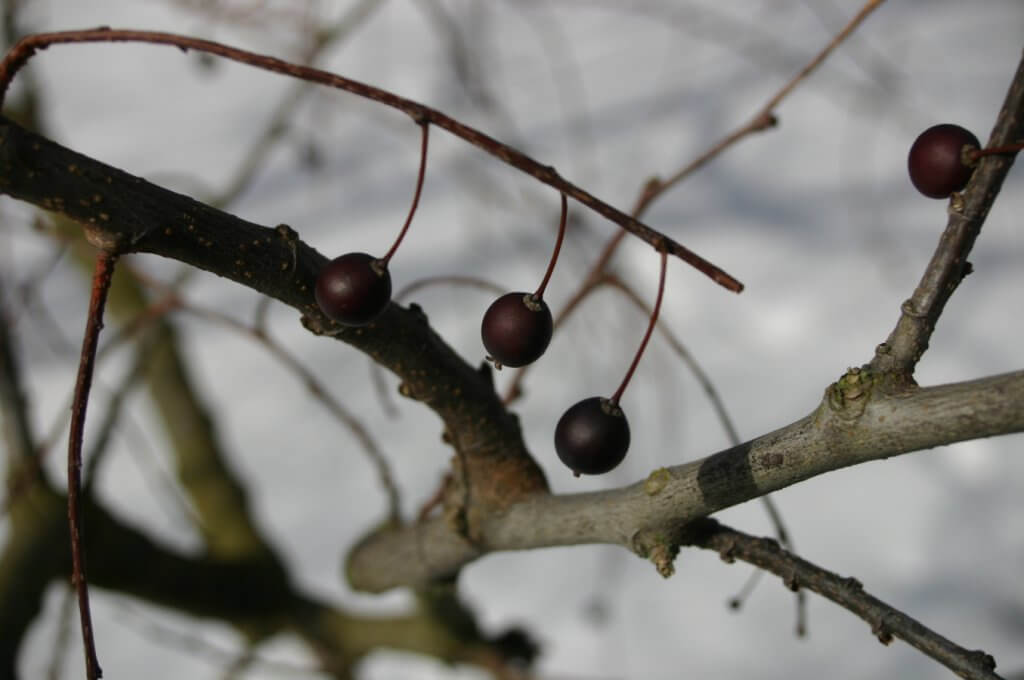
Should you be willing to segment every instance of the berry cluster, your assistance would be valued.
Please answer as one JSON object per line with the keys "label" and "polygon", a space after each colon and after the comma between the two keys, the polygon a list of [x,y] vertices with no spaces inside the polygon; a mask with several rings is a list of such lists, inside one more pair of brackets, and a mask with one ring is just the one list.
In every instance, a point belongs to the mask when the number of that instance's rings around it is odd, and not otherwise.
{"label": "berry cluster", "polygon": [[[624,459],[630,443],[630,430],[619,401],[635,370],[657,320],[664,289],[667,252],[662,248],[660,275],[657,298],[646,333],[622,382],[611,398],[590,397],[575,404],[564,413],[556,427],[554,439],[558,457],[575,474],[601,474],[612,470]],[[340,324],[357,327],[372,323],[390,303],[392,288],[388,265],[410,226],[419,201],[425,174],[429,123],[423,122],[420,166],[413,201],[407,219],[390,250],[381,259],[362,252],[347,253],[327,263],[318,275],[315,290],[317,304],[326,316]],[[547,349],[553,333],[553,316],[543,296],[559,255],[567,224],[567,197],[561,194],[561,215],[555,247],[541,283],[534,292],[510,292],[496,299],[486,311],[481,324],[481,337],[489,359],[498,370],[503,366],[522,367],[536,361]]]}

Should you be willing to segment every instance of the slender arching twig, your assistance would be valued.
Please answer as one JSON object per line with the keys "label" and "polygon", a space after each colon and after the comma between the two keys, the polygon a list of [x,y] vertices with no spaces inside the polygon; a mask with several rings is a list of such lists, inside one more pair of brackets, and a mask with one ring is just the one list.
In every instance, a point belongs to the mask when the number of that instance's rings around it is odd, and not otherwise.
{"label": "slender arching twig", "polygon": [[97,256],[87,322],[83,340],[73,403],[69,439],[68,466],[68,511],[73,571],[72,576],[78,599],[85,656],[87,677],[92,680],[102,677],[93,635],[82,541],[82,515],[80,494],[81,488],[82,446],[86,412],[100,330],[103,326],[103,312],[113,273],[117,255],[106,251],[100,251]]}
{"label": "slender arching twig", "polygon": [[420,125],[432,124],[445,130],[570,197],[628,231],[657,249],[663,249],[694,267],[731,292],[741,292],[744,285],[723,270],[682,245],[561,177],[556,170],[499,141],[432,108],[368,84],[318,69],[206,40],[170,33],[102,28],[35,34],[22,39],[11,49],[0,63],[0,104],[15,74],[37,51],[58,44],[110,42],[137,42],[175,46],[186,52],[191,49],[211,54],[273,72],[343,90],[404,112]]}

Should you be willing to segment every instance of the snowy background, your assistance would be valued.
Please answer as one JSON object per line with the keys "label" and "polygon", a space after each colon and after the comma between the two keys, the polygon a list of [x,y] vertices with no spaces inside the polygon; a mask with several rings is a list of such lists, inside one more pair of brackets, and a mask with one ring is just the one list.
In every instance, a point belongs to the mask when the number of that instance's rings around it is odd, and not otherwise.
{"label": "snowy background", "polygon": [[[906,176],[906,152],[916,133],[937,122],[956,122],[986,139],[1024,45],[1024,4],[1017,0],[890,0],[826,64],[778,108],[779,129],[749,138],[656,202],[644,218],[744,281],[745,293],[733,296],[677,261],[670,264],[663,317],[714,380],[745,439],[786,424],[814,409],[825,387],[850,366],[864,363],[891,329],[945,225],[945,204],[918,196]],[[428,104],[516,146],[626,211],[649,176],[671,174],[751,115],[832,37],[861,4],[850,0],[743,2],[410,2],[379,2],[357,31],[324,54],[317,65]],[[541,678],[947,678],[950,672],[898,641],[882,648],[859,618],[809,594],[809,637],[795,638],[793,596],[773,577],[766,577],[739,613],[725,607],[751,573],[750,566],[723,564],[713,552],[683,551],[671,580],[620,548],[599,546],[494,554],[464,569],[460,590],[491,630],[521,623],[542,641]],[[831,473],[775,494],[801,556],[864,582],[867,590],[960,644],[994,654],[1002,674],[1024,671],[1024,525],[1020,501],[1024,467],[1020,436],[967,443]],[[250,484],[260,524],[288,558],[301,586],[363,611],[398,612],[410,602],[403,592],[374,597],[350,593],[338,570],[347,547],[384,514],[384,496],[352,439],[278,362],[243,337],[183,314],[188,354],[238,472]],[[52,47],[29,65],[41,89],[46,127],[60,143],[196,197],[223,190],[293,82],[281,77],[160,46],[93,45]],[[386,250],[405,216],[415,177],[419,131],[405,116],[336,91],[316,90],[302,99],[290,130],[230,211],[267,226],[285,222],[324,254]],[[728,443],[698,383],[656,336],[624,399],[635,437],[626,463],[605,477],[575,479],[556,461],[550,436],[559,413],[580,398],[615,390],[639,340],[645,319],[607,290],[583,305],[530,374],[518,405],[529,444],[557,493],[617,486],[640,480],[653,468],[703,457]],[[396,289],[429,275],[479,276],[511,289],[536,286],[551,249],[558,194],[435,128],[424,195],[411,232],[391,264]],[[916,377],[925,386],[1021,369],[1024,326],[1024,179],[1014,168],[971,256],[975,270],[949,304]],[[398,418],[388,417],[374,388],[368,360],[343,345],[305,333],[294,310],[272,306],[270,328],[364,421],[392,462],[408,516],[435,490],[449,458],[435,415],[394,395]],[[183,0],[34,0],[22,10],[30,31],[107,25],[183,32],[283,57],[298,57],[302,14],[336,20],[352,2],[232,2],[272,13],[218,19]],[[197,636],[228,651],[240,645],[233,631],[96,591],[92,600],[100,656],[107,678],[221,678],[227,660],[190,648],[180,635]],[[199,545],[152,470],[168,466],[152,413],[140,397],[129,410],[141,434],[125,435],[103,468],[100,492],[118,514],[178,547]],[[41,339],[49,330],[20,323],[36,426],[44,433],[63,417],[78,358]],[[478,323],[492,296],[479,290],[444,286],[415,294],[434,326],[469,361],[483,360]],[[569,297],[615,225],[576,207],[572,232],[546,296],[556,310]],[[25,209],[0,198],[4,278],[19,281],[48,258],[52,248],[16,219]],[[88,291],[74,267],[64,262],[40,285],[66,338],[78,343]],[[378,652],[365,662],[362,678],[481,678],[481,674],[412,656]],[[53,653],[64,589],[54,586],[20,660],[24,678],[41,678]],[[248,320],[259,299],[252,291],[198,272],[185,287],[191,300]],[[652,300],[658,259],[647,246],[630,240],[616,258],[617,270]],[[720,519],[752,534],[772,532],[759,502],[720,512]],[[301,645],[281,637],[258,651],[264,657],[309,665]],[[123,370],[128,357],[115,355],[98,369],[97,405]],[[168,281],[181,271],[176,263],[145,255],[133,264]],[[62,678],[83,677],[76,625]],[[244,678],[282,678],[282,671],[257,663]]]}

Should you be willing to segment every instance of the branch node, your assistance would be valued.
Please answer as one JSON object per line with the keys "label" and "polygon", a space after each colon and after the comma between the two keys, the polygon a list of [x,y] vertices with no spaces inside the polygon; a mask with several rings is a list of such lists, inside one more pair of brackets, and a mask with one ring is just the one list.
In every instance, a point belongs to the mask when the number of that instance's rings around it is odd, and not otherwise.
{"label": "branch node", "polygon": [[655,496],[662,491],[672,478],[670,471],[666,468],[662,467],[650,473],[643,485],[644,491],[648,496]]}
{"label": "branch node", "polygon": [[125,252],[133,245],[125,232],[113,232],[96,225],[88,223],[83,223],[83,233],[88,243],[97,249],[112,255],[116,255]]}
{"label": "branch node", "polygon": [[736,547],[736,542],[735,537],[730,536],[723,547],[718,551],[721,559],[724,562],[730,564],[734,563],[736,559],[735,555]]}
{"label": "branch node", "polygon": [[783,578],[783,583],[786,588],[793,592],[799,592],[801,585],[794,569]]}
{"label": "branch node", "polygon": [[901,312],[906,316],[916,319],[922,319],[926,317],[927,313],[921,310],[919,310],[912,299],[907,299],[901,305]]}
{"label": "branch node", "polygon": [[863,584],[857,579],[853,577],[848,577],[843,580],[843,586],[850,592],[863,590]]}
{"label": "branch node", "polygon": [[632,549],[638,556],[650,560],[654,565],[657,571],[662,577],[667,579],[674,574],[674,561],[679,552],[680,542],[671,538],[669,534],[659,530],[643,529],[634,534],[631,540]]}
{"label": "branch node", "polygon": [[870,399],[873,388],[877,380],[876,374],[869,368],[852,367],[836,382],[830,385],[826,390],[826,399],[831,410],[844,420],[856,420],[862,415]]}
{"label": "branch node", "polygon": [[416,321],[425,325],[429,324],[428,316],[420,305],[416,303],[410,303],[408,307],[409,311],[415,316]]}
{"label": "branch node", "polygon": [[993,673],[997,666],[996,662],[993,656],[981,650],[973,650],[968,653],[970,661],[986,671]]}
{"label": "branch node", "polygon": [[650,559],[655,566],[657,571],[662,577],[667,579],[674,574],[674,561],[679,551],[679,545],[670,545],[664,542],[660,542],[653,547],[650,552]]}
{"label": "branch node", "polygon": [[297,232],[288,225],[282,223],[275,226],[275,231],[284,241],[288,247],[291,254],[291,272],[297,272],[298,248],[299,237]]}
{"label": "branch node", "polygon": [[887,614],[882,614],[872,625],[871,630],[872,634],[878,639],[880,643],[887,646],[893,641],[893,634],[886,622]]}

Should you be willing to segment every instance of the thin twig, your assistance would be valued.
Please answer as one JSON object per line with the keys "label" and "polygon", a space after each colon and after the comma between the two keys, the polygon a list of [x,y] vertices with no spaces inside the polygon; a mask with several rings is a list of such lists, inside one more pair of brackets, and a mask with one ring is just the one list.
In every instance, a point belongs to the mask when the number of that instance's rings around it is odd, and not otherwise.
{"label": "thin twig", "polygon": [[68,458],[68,512],[73,571],[72,578],[77,592],[85,656],[87,679],[94,680],[102,677],[94,640],[86,577],[86,571],[82,541],[83,525],[80,501],[83,433],[99,334],[103,326],[103,312],[117,258],[116,254],[101,250],[97,255],[87,322],[83,340],[79,367],[71,413]]}
{"label": "thin twig", "polygon": [[748,135],[774,127],[778,123],[774,111],[779,105],[794,89],[811,75],[863,22],[870,14],[886,0],[868,0],[851,20],[834,36],[830,42],[793,77],[771,96],[758,112],[746,123],[728,134],[710,147],[702,154],[668,178],[658,183],[656,189],[645,191],[642,196],[641,213],[648,204],[667,190],[709,162],[734,144]]}
{"label": "thin twig", "polygon": [[[884,0],[869,0],[846,26],[809,62],[792,78],[771,96],[751,120],[732,131],[712,145],[696,158],[665,179],[652,178],[645,182],[630,214],[639,220],[652,203],[671,188],[701,168],[742,139],[754,133],[774,127],[778,123],[773,110],[832,53]],[[580,286],[555,317],[554,326],[556,330],[587,295],[598,286],[625,235],[621,230],[609,239]],[[506,403],[513,401],[522,393],[521,385],[530,366],[526,366],[517,370],[503,398]]]}
{"label": "thin twig", "polygon": [[719,552],[724,561],[742,560],[781,577],[786,586],[793,590],[806,588],[836,603],[870,624],[872,633],[885,645],[898,637],[963,678],[982,680],[996,680],[1001,677],[994,672],[996,665],[994,658],[982,651],[966,649],[943,637],[909,616],[865,592],[861,583],[853,578],[845,578],[796,556],[780,547],[777,542],[771,539],[753,537],[725,526],[712,519],[702,519],[691,525],[693,534],[686,537],[686,543]]}
{"label": "thin twig", "polygon": [[570,197],[643,240],[656,249],[664,248],[668,253],[683,260],[731,292],[741,292],[744,286],[729,274],[682,245],[561,177],[556,170],[497,140],[434,109],[379,88],[318,69],[206,40],[171,33],[103,28],[96,29],[35,34],[22,39],[8,53],[0,64],[0,104],[16,72],[39,50],[58,44],[109,42],[140,42],[175,46],[186,52],[190,49],[215,55],[269,71],[343,90],[406,113],[418,124],[434,124]]}
{"label": "thin twig", "polygon": [[[248,188],[256,175],[264,166],[264,161],[277,142],[288,132],[288,123],[312,89],[312,83],[300,82],[281,99],[278,108],[270,118],[254,144],[249,147],[243,160],[238,166],[227,187],[204,202],[217,207],[224,207],[230,204]],[[309,36],[310,43],[301,55],[302,63],[311,64],[329,48],[333,48],[355,32],[383,4],[378,0],[364,0],[355,5],[332,26],[325,29],[320,27],[305,27],[310,30],[299,30],[295,34]],[[201,12],[210,8],[205,5],[191,8]],[[273,14],[267,10],[264,14]]]}
{"label": "thin twig", "polygon": [[[871,365],[872,369],[896,378],[896,386],[912,385],[914,368],[927,349],[932,334],[945,305],[971,268],[967,258],[1015,157],[1011,155],[988,155],[980,159],[971,179],[962,194],[954,194],[950,202],[948,220],[935,251],[911,297],[902,304],[900,318],[886,341],[877,347]],[[999,147],[1024,137],[1024,58],[1023,56],[1009,88],[989,141],[986,147]]]}

